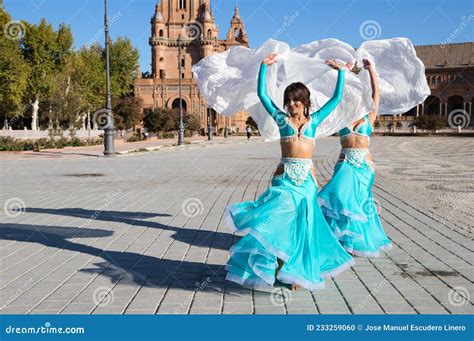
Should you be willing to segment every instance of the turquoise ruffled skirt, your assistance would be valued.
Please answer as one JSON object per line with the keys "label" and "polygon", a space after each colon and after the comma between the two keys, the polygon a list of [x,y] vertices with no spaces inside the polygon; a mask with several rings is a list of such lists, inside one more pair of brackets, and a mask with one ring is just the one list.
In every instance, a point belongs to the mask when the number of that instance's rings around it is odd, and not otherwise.
{"label": "turquoise ruffled skirt", "polygon": [[325,187],[319,193],[318,200],[328,224],[339,239],[344,248],[353,255],[365,257],[379,257],[382,250],[386,251],[392,249],[392,244],[388,238],[381,224],[374,199],[371,190],[374,179],[374,171],[366,161],[356,164],[340,160],[335,167],[333,177]]}
{"label": "turquoise ruffled skirt", "polygon": [[[282,175],[274,177],[269,188],[254,201],[237,203],[226,208],[226,223],[234,231],[246,234],[230,249],[230,257],[226,265],[227,274],[226,279],[245,286],[258,287],[273,286],[276,279],[282,283],[299,285],[310,290],[324,287],[324,277],[336,275],[354,264],[353,258],[345,251],[328,225],[317,202],[318,190],[316,182],[308,168],[299,167],[298,161],[294,161],[290,164],[297,168],[287,167]],[[283,261],[283,265],[276,276],[274,276],[278,265],[277,258]]]}

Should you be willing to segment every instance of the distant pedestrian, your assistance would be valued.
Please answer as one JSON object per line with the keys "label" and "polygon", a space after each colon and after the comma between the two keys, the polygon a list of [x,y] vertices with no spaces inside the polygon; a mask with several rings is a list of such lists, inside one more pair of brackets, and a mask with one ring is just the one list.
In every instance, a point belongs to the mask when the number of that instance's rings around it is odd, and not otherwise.
{"label": "distant pedestrian", "polygon": [[252,134],[252,130],[250,126],[251,125],[247,125],[246,130],[247,135],[247,139],[249,140]]}

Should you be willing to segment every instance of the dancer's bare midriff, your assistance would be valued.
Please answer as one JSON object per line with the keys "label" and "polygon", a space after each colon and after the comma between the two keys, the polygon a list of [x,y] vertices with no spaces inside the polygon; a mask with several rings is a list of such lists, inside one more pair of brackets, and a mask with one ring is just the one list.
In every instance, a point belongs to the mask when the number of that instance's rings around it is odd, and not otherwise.
{"label": "dancer's bare midriff", "polygon": [[[368,149],[369,145],[369,140],[367,137],[363,136],[359,136],[354,134],[355,135],[348,136],[341,141],[341,148],[356,149]],[[366,159],[372,166],[373,164],[373,160],[370,153],[366,153]],[[339,161],[343,161],[345,158],[345,156],[342,152],[339,157]]]}
{"label": "dancer's bare midriff", "polygon": [[[282,158],[295,158],[308,159],[312,159],[312,155],[314,147],[315,146],[307,141],[295,141],[290,143],[288,142],[282,142],[281,145]],[[284,171],[284,164],[279,164],[276,170],[273,175],[274,176],[281,175]],[[314,178],[316,178],[316,174],[313,166],[311,169]]]}

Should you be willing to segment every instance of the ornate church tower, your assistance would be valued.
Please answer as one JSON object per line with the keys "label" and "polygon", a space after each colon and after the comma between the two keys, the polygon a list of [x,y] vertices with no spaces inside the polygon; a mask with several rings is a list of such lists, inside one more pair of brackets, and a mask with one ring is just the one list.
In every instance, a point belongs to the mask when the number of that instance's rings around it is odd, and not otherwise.
{"label": "ornate church tower", "polygon": [[[200,117],[201,127],[205,127],[210,119],[212,125],[218,129],[224,124],[231,128],[234,126],[241,129],[245,128],[245,123],[240,122],[245,115],[240,118],[224,119],[207,106],[201,96],[193,78],[192,65],[196,64],[201,59],[218,52],[222,52],[233,46],[248,46],[248,39],[244,29],[244,25],[236,7],[231,22],[231,26],[225,40],[218,40],[218,28],[215,22],[210,0],[162,0],[156,3],[154,14],[151,20],[151,36],[149,42],[151,49],[151,74],[140,75],[138,69],[135,81],[135,95],[143,99],[142,109],[169,108],[174,109],[179,105],[178,84],[180,77],[182,85],[182,99],[184,110]],[[178,60],[179,51],[178,38],[181,38],[181,59]],[[181,64],[181,75],[178,69]]]}
{"label": "ornate church tower", "polygon": [[239,45],[243,45],[248,46],[248,38],[244,26],[243,22],[240,17],[238,11],[237,4],[234,11],[234,15],[231,21],[231,26],[228,32],[226,40],[226,46]]}

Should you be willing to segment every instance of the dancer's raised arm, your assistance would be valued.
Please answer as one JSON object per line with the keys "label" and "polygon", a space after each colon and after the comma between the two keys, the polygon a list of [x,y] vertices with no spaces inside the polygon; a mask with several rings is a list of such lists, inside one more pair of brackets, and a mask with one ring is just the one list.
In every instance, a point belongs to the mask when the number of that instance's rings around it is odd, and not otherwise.
{"label": "dancer's raised arm", "polygon": [[312,117],[316,125],[319,125],[335,108],[340,102],[342,100],[344,84],[345,73],[346,69],[350,68],[352,66],[349,63],[345,65],[337,62],[334,60],[330,60],[325,63],[338,71],[338,77],[334,93],[331,99],[327,102],[317,111],[312,114]]}
{"label": "dancer's raised arm", "polygon": [[274,118],[276,118],[278,112],[278,108],[267,94],[266,85],[266,77],[268,66],[276,62],[276,53],[270,53],[262,62],[259,73],[258,79],[257,90],[258,96],[263,105],[269,114]]}
{"label": "dancer's raised arm", "polygon": [[378,79],[374,65],[368,60],[367,59],[363,59],[364,67],[369,73],[371,82],[372,92],[372,97],[374,102],[374,106],[373,111],[369,113],[369,118],[371,125],[373,125],[376,119],[379,114],[379,88]]}

